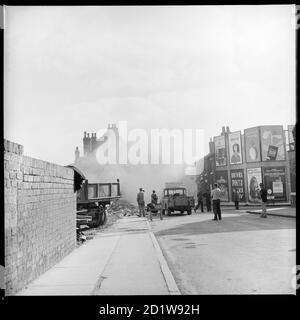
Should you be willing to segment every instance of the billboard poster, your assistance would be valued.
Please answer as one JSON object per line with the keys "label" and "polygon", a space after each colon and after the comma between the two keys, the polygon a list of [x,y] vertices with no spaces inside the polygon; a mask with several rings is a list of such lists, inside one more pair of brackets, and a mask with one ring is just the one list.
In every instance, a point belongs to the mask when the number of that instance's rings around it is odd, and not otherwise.
{"label": "billboard poster", "polygon": [[218,184],[221,191],[221,201],[229,201],[228,182],[228,178],[227,171],[216,171],[216,181]]}
{"label": "billboard poster", "polygon": [[264,126],[260,128],[261,132],[261,143],[262,161],[281,160],[285,160],[285,137],[284,133],[283,128],[282,126]]}
{"label": "billboard poster", "polygon": [[219,137],[214,137],[215,152],[215,156],[216,166],[226,166],[227,162],[226,152],[225,137],[226,136],[217,136]]}
{"label": "billboard poster", "polygon": [[231,182],[232,198],[233,200],[233,193],[234,189],[237,189],[239,193],[240,197],[240,201],[245,202],[245,197],[244,178],[244,173],[243,169],[237,169],[235,170],[231,170],[230,173]]}
{"label": "billboard poster", "polygon": [[259,134],[259,130],[258,126],[253,128],[245,129],[244,131],[245,151],[246,158],[246,162],[257,162],[261,161],[260,144]]}
{"label": "billboard poster", "polygon": [[295,126],[293,125],[288,125],[288,133],[289,149],[291,150],[295,150],[295,144],[293,132]]}
{"label": "billboard poster", "polygon": [[248,196],[249,202],[260,202],[260,192],[259,186],[261,182],[262,184],[262,177],[261,168],[248,168],[247,171],[248,191]]}
{"label": "billboard poster", "polygon": [[230,164],[240,164],[242,163],[241,140],[241,135],[240,131],[232,133],[231,132],[228,136],[229,140],[229,154]]}
{"label": "billboard poster", "polygon": [[264,185],[267,190],[268,196],[269,199],[282,200],[286,200],[286,176],[285,167],[266,167],[263,171],[264,181]]}

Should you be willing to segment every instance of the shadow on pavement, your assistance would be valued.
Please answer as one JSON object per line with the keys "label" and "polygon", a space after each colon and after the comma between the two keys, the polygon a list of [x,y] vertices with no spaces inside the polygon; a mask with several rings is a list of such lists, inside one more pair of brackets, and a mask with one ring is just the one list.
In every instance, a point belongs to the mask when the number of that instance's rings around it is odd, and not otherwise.
{"label": "shadow on pavement", "polygon": [[215,221],[209,220],[190,223],[185,224],[156,232],[155,233],[156,236],[173,235],[184,234],[188,235],[205,234],[213,233],[232,232],[263,230],[290,229],[295,229],[296,224],[294,219],[279,217],[274,217],[268,216],[268,218],[261,218],[257,215],[253,215],[249,214],[249,215],[236,216],[232,217],[225,217],[220,221]]}

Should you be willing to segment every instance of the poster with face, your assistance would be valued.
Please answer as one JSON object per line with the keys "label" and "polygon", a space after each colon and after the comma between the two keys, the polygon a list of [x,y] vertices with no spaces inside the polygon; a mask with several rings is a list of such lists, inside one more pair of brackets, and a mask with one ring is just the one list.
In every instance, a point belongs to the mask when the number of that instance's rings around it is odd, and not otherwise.
{"label": "poster with face", "polygon": [[293,125],[288,125],[288,138],[290,150],[295,150],[295,144],[293,132],[295,126]]}
{"label": "poster with face", "polygon": [[282,126],[264,126],[260,128],[262,157],[262,161],[266,161],[285,160],[285,137],[284,133],[283,128]]}
{"label": "poster with face", "polygon": [[256,162],[261,161],[260,146],[259,132],[259,128],[258,127],[254,127],[254,128],[245,129],[244,131],[245,149],[246,158],[246,162]]}
{"label": "poster with face", "polygon": [[228,136],[229,140],[229,154],[230,164],[241,164],[242,162],[241,142],[241,135],[240,131],[232,133],[231,132]]}
{"label": "poster with face", "polygon": [[227,171],[216,171],[216,181],[218,184],[221,191],[221,201],[229,201],[228,195],[229,197],[228,188],[228,178]]}
{"label": "poster with face", "polygon": [[247,171],[248,190],[248,194],[249,202],[260,202],[260,186],[259,186],[262,181],[261,168],[248,168]]}
{"label": "poster with face", "polygon": [[214,137],[215,153],[215,157],[216,165],[217,167],[222,166],[226,166],[227,162],[226,149],[225,140],[225,136],[217,136],[219,137]]}
{"label": "poster with face", "polygon": [[244,173],[243,169],[238,169],[234,170],[231,170],[230,172],[231,182],[232,198],[233,200],[233,193],[235,189],[239,192],[239,195],[240,201],[244,202],[245,200],[244,178]]}
{"label": "poster with face", "polygon": [[268,195],[269,199],[282,200],[286,200],[286,178],[285,167],[272,167],[268,168],[264,168],[263,172],[264,178],[264,185],[267,190]]}

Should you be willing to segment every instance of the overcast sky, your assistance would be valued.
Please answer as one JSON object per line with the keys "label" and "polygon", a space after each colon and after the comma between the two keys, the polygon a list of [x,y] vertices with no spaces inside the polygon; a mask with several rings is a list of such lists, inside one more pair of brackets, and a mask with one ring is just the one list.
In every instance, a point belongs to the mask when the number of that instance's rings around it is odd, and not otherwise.
{"label": "overcast sky", "polygon": [[5,138],[24,145],[26,155],[65,165],[73,161],[75,147],[82,149],[83,131],[95,132],[111,123],[127,119],[130,128],[195,128],[204,129],[206,142],[212,137],[220,134],[222,126],[229,126],[232,132],[257,125],[272,124],[281,124],[285,126],[295,123],[295,30],[293,26],[294,6],[220,6],[204,7],[200,6],[154,7],[45,7],[6,7],[5,24],[5,85],[4,134]]}

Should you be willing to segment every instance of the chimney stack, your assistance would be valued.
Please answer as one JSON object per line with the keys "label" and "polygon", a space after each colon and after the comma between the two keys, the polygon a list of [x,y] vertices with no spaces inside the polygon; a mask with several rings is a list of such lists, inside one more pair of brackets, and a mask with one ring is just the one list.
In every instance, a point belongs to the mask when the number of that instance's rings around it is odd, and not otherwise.
{"label": "chimney stack", "polygon": [[90,140],[91,142],[90,138],[89,133],[84,132],[83,144],[83,148],[84,156],[85,156],[90,153]]}
{"label": "chimney stack", "polygon": [[222,130],[221,135],[225,135],[225,126],[222,126]]}
{"label": "chimney stack", "polygon": [[210,138],[209,145],[209,151],[210,155],[212,153],[214,153],[214,143],[212,139],[213,138]]}
{"label": "chimney stack", "polygon": [[78,147],[77,145],[75,152],[75,164],[77,162],[80,156],[80,152],[78,148]]}

